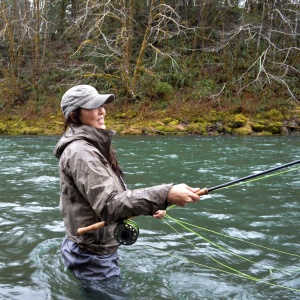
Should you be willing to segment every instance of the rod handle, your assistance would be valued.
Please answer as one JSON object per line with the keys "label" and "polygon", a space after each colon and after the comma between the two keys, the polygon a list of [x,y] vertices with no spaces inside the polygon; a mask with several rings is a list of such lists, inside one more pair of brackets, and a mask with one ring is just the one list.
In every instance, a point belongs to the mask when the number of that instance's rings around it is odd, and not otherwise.
{"label": "rod handle", "polygon": [[78,228],[77,232],[80,236],[81,235],[90,231],[91,231],[95,230],[100,229],[106,226],[106,225],[105,221],[101,221],[101,222],[96,223],[89,226]]}
{"label": "rod handle", "polygon": [[206,187],[201,189],[197,192],[195,193],[199,196],[206,195],[208,194],[208,190]]}

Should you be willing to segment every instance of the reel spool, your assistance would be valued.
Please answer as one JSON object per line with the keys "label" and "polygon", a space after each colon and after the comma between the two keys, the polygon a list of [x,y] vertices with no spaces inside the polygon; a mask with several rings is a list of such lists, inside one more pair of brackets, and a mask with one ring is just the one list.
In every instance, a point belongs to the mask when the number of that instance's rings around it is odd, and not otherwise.
{"label": "reel spool", "polygon": [[118,222],[114,230],[114,236],[115,238],[120,244],[125,245],[131,245],[135,243],[138,237],[139,233],[139,229],[137,225],[134,221],[127,219],[126,220]]}

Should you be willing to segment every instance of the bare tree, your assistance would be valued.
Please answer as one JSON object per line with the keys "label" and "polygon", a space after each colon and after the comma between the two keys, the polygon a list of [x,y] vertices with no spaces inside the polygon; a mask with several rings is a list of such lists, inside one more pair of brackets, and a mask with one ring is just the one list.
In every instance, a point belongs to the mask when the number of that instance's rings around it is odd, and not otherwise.
{"label": "bare tree", "polygon": [[[201,50],[206,52],[210,51],[220,53],[222,50],[228,58],[224,57],[223,63],[230,62],[232,70],[228,70],[237,78],[232,82],[238,82],[236,91],[240,93],[255,86],[256,90],[268,90],[273,98],[275,97],[288,98],[299,101],[299,80],[300,76],[299,63],[300,52],[299,41],[299,30],[298,23],[300,11],[300,3],[295,3],[287,0],[283,1],[279,1],[269,0],[265,1],[257,0],[246,0],[245,5],[247,12],[240,16],[238,21],[232,29],[228,30],[225,25],[224,30],[218,32],[212,44],[205,47]],[[244,64],[244,71],[237,70],[241,56],[247,61]],[[285,91],[285,94],[277,94],[276,90]],[[226,91],[225,86],[228,82],[223,85],[222,92]],[[260,16],[260,22],[256,21],[257,16]],[[297,77],[298,81],[294,82]]]}
{"label": "bare tree", "polygon": [[[28,29],[26,25],[28,18],[25,20],[22,12],[25,8],[18,5],[17,1],[0,1],[1,9],[0,13],[2,21],[0,34],[2,42],[3,53],[4,55],[2,58],[3,62],[2,71],[4,74],[2,84],[1,86],[5,96],[7,94],[9,99],[18,97],[20,86],[20,76],[22,60],[22,47],[23,47],[27,29]],[[20,20],[24,21],[24,26],[22,26]],[[13,95],[11,98],[9,94]],[[27,3],[25,1],[25,6]]]}
{"label": "bare tree", "polygon": [[[152,0],[147,2],[130,0],[132,1],[90,1],[81,9],[80,14],[74,25],[70,27],[69,32],[77,31],[79,27],[86,33],[84,40],[79,46],[72,58],[79,55],[90,57],[90,63],[81,65],[85,70],[93,70],[90,73],[86,72],[85,76],[104,79],[114,88],[114,82],[123,82],[124,92],[130,99],[137,99],[139,92],[138,87],[139,79],[141,75],[151,78],[157,76],[154,71],[158,63],[161,64],[163,60],[168,60],[169,67],[176,71],[180,69],[176,58],[180,55],[176,49],[169,49],[163,46],[164,42],[181,35],[186,35],[191,29],[183,23],[178,13],[170,6],[161,1]],[[141,10],[144,15],[139,15]],[[143,10],[140,9],[142,5]]]}
{"label": "bare tree", "polygon": [[[59,61],[60,68],[57,73],[63,71],[68,72],[64,79],[65,84],[84,82],[92,82],[105,91],[112,90],[124,99],[136,101],[142,98],[154,97],[152,92],[158,84],[167,82],[180,91],[180,87],[201,91],[192,97],[201,97],[202,83],[212,74],[217,82],[215,89],[207,89],[213,94],[220,96],[225,94],[228,90],[242,93],[253,88],[270,91],[275,98],[277,88],[281,93],[281,97],[295,99],[299,98],[299,23],[299,3],[292,0],[248,0],[244,2],[240,0],[95,0],[23,0],[0,0],[0,28],[1,50],[0,57],[2,78],[0,88],[2,93],[10,93],[9,98],[14,102],[22,102],[30,97],[39,100],[39,90],[46,85],[43,81],[45,56],[53,57],[52,51],[60,51],[60,55],[55,62]],[[67,61],[60,56],[68,55]],[[59,47],[63,42],[66,49]],[[47,44],[51,45],[47,53]],[[211,84],[212,79],[206,81]],[[240,6],[244,3],[244,9]]]}
{"label": "bare tree", "polygon": [[298,25],[300,3],[293,3],[290,1],[261,1],[262,15],[261,24],[256,25],[252,24],[246,24],[240,28],[238,32],[242,31],[246,32],[248,36],[247,43],[251,42],[256,43],[257,50],[256,55],[248,69],[240,77],[240,91],[254,84],[262,88],[267,86],[282,85],[291,99],[299,100],[299,90],[297,93],[295,85],[291,81],[291,75],[300,78],[299,62],[300,48],[297,41],[299,36]]}
{"label": "bare tree", "polygon": [[42,71],[43,63],[43,52],[46,45],[41,43],[41,24],[46,22],[42,15],[42,11],[46,1],[36,0],[32,1],[26,0],[20,2],[16,0],[12,1],[0,0],[0,14],[2,21],[0,29],[0,36],[2,43],[4,58],[2,69],[5,74],[3,81],[2,88],[4,92],[9,94],[7,98],[13,102],[25,103],[33,92],[35,99],[38,100],[38,86],[37,81]]}

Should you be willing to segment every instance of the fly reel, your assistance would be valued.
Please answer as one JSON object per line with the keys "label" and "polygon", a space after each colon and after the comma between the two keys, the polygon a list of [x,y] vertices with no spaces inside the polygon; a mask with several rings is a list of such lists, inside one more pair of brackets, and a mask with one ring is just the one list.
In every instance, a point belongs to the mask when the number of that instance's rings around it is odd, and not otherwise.
{"label": "fly reel", "polygon": [[114,230],[114,236],[115,238],[120,244],[125,245],[131,245],[135,243],[138,237],[139,233],[139,229],[136,223],[129,219],[128,219],[118,222]]}

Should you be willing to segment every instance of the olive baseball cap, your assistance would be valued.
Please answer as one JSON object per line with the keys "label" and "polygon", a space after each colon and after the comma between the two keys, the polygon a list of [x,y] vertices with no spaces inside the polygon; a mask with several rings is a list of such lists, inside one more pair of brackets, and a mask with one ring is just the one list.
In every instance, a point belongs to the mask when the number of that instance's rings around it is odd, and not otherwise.
{"label": "olive baseball cap", "polygon": [[112,94],[99,94],[95,88],[89,85],[78,85],[73,87],[66,91],[62,98],[61,103],[61,107],[65,118],[68,118],[69,114],[79,108],[94,109],[99,107],[106,103],[112,102],[116,97]]}

